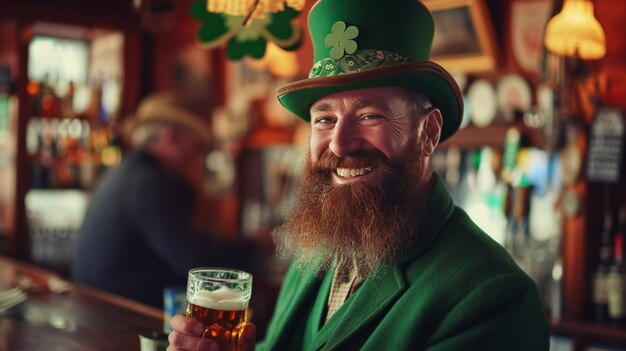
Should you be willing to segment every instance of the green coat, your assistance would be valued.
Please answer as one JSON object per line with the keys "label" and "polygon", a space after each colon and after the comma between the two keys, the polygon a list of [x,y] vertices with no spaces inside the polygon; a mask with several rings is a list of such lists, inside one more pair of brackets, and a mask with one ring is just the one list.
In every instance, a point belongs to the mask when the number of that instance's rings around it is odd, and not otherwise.
{"label": "green coat", "polygon": [[368,278],[320,330],[319,323],[326,301],[331,273],[322,281],[300,273],[292,266],[286,276],[278,298],[277,305],[264,342],[258,345],[257,350],[425,350],[432,351],[455,350],[517,350],[540,351],[549,349],[549,332],[545,312],[535,284],[514,262],[504,249],[476,226],[464,211],[455,206],[441,179],[437,175],[428,215],[416,241],[411,246],[399,265],[382,267],[377,276]]}

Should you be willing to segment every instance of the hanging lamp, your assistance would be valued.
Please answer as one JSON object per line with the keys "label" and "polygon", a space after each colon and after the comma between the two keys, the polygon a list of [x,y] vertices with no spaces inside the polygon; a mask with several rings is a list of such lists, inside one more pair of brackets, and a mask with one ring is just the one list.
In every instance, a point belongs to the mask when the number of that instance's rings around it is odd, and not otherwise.
{"label": "hanging lamp", "polygon": [[594,3],[590,0],[565,0],[562,10],[549,21],[546,28],[544,39],[544,43],[547,49],[556,54],[567,57],[577,57],[584,60],[596,60],[602,58],[606,53],[606,40],[604,30],[594,15]]}

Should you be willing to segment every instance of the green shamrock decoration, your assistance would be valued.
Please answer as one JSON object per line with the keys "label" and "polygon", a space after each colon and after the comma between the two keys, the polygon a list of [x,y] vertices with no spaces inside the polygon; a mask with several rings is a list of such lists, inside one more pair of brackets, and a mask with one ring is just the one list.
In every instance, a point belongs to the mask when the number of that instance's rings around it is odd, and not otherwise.
{"label": "green shamrock decoration", "polygon": [[215,48],[227,41],[226,54],[232,60],[241,60],[245,55],[258,59],[262,58],[265,53],[267,41],[271,41],[284,50],[291,51],[296,49],[302,44],[302,30],[291,22],[301,13],[287,6],[282,12],[268,13],[265,18],[251,20],[248,26],[243,26],[244,16],[230,16],[222,14],[207,12],[207,0],[199,0],[193,2],[190,7],[191,16],[202,23],[197,33],[197,38],[202,46],[208,48]]}
{"label": "green shamrock decoration", "polygon": [[353,54],[357,49],[357,43],[353,40],[358,36],[359,32],[358,28],[355,26],[350,26],[346,28],[346,23],[342,21],[338,21],[331,27],[331,33],[326,36],[324,41],[324,45],[331,48],[330,53],[330,57],[336,60],[340,59],[346,54]]}

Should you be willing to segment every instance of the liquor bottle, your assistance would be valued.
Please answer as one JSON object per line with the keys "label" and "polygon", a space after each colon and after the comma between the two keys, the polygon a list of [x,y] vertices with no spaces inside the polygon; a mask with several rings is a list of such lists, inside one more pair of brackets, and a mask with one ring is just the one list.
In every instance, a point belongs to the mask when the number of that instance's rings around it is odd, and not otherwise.
{"label": "liquor bottle", "polygon": [[562,316],[562,305],[563,295],[562,285],[563,267],[562,260],[559,256],[553,264],[551,278],[549,285],[550,297],[549,301],[550,307],[550,316],[552,321],[557,321],[561,320]]}
{"label": "liquor bottle", "polygon": [[52,80],[47,76],[43,83],[42,90],[43,94],[40,101],[41,107],[41,116],[48,118],[57,118],[60,116],[61,110],[59,98],[56,95],[54,88],[54,84]]}
{"label": "liquor bottle", "polygon": [[614,248],[613,246],[614,258],[613,263],[610,267],[607,276],[607,291],[608,313],[610,320],[617,323],[624,323],[626,319],[626,266],[623,255],[624,247],[624,230],[626,226],[626,208],[621,208],[619,218],[619,226],[614,235]]}
{"label": "liquor bottle", "polygon": [[506,205],[509,215],[507,226],[507,232],[505,242],[505,246],[519,265],[524,269],[529,269],[532,264],[530,260],[532,256],[527,254],[531,244],[531,238],[529,218],[530,208],[530,200],[532,192],[532,186],[525,181],[510,186],[507,200],[508,204]]}
{"label": "liquor bottle", "polygon": [[94,150],[93,142],[94,134],[91,130],[91,127],[88,120],[81,120],[81,133],[78,139],[79,143],[78,151],[79,173],[79,184],[82,189],[91,189],[95,182],[96,176],[96,171],[99,161],[99,155]]}
{"label": "liquor bottle", "polygon": [[32,116],[40,117],[42,115],[41,110],[41,101],[43,94],[42,83],[38,81],[29,81],[27,88],[30,100],[32,104]]}
{"label": "liquor bottle", "polygon": [[31,156],[30,161],[30,188],[36,188],[40,189],[46,187],[48,178],[47,169],[45,166],[44,135],[42,123],[39,118],[31,118],[31,119],[27,128],[27,142],[29,154]]}
{"label": "liquor bottle", "polygon": [[67,167],[66,167],[69,142],[70,139],[68,135],[68,127],[69,119],[61,119],[55,120],[56,124],[56,135],[55,133],[56,146],[54,156],[54,163],[53,167],[56,175],[56,188],[64,188],[69,187],[70,179],[70,175]]}
{"label": "liquor bottle", "polygon": [[44,146],[46,147],[47,162],[48,172],[47,188],[56,189],[59,187],[59,180],[57,171],[57,167],[59,156],[59,120],[55,118],[50,118],[48,119],[43,119],[47,121],[47,142]]}
{"label": "liquor bottle", "polygon": [[73,81],[69,81],[68,83],[67,93],[60,98],[60,102],[61,116],[65,118],[72,118],[76,117],[74,110],[74,105],[75,85]]}
{"label": "liquor bottle", "polygon": [[110,122],[105,133],[107,134],[108,143],[101,152],[101,161],[104,166],[108,168],[113,168],[117,166],[121,161],[122,157],[122,142],[118,124],[115,120]]}
{"label": "liquor bottle", "polygon": [[608,320],[608,308],[607,285],[607,278],[608,272],[611,262],[611,240],[612,218],[608,212],[605,216],[603,230],[601,236],[601,244],[599,252],[599,259],[592,280],[592,300],[594,308],[594,316],[596,321],[604,321]]}
{"label": "liquor bottle", "polygon": [[99,120],[102,106],[102,88],[100,80],[94,79],[90,84],[90,92],[89,103],[84,113],[86,118],[94,120]]}
{"label": "liquor bottle", "polygon": [[48,132],[44,132],[42,136],[41,143],[37,156],[37,161],[36,161],[41,168],[40,168],[38,176],[41,176],[41,181],[38,183],[40,188],[48,188],[52,187],[52,184],[56,184],[56,178],[53,171],[54,153],[54,146],[53,144],[54,140]]}

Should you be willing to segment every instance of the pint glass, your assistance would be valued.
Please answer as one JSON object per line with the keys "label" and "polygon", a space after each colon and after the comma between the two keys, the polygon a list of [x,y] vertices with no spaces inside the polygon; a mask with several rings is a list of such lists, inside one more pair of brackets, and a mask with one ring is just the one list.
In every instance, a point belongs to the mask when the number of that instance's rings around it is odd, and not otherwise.
{"label": "pint glass", "polygon": [[224,268],[194,268],[189,271],[187,289],[186,315],[201,322],[204,327],[203,337],[213,340],[217,343],[221,351],[238,351],[239,337],[247,319],[249,301],[251,296],[252,284],[252,275],[243,271]]}

